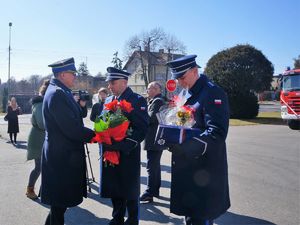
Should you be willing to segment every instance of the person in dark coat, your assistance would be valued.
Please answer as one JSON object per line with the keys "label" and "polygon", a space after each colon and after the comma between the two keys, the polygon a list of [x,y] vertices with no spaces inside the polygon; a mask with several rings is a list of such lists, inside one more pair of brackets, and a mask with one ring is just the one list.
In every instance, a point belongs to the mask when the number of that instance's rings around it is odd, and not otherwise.
{"label": "person in dark coat", "polygon": [[49,65],[52,69],[54,76],[51,80],[45,95],[43,103],[43,114],[45,125],[46,134],[42,154],[42,168],[41,191],[41,202],[51,206],[49,214],[46,220],[46,225],[64,225],[64,213],[68,207],[73,207],[81,203],[87,194],[86,165],[84,143],[89,142],[94,136],[94,131],[84,127],[80,107],[74,99],[70,88],[74,85],[76,69],[74,63],[74,58],[63,60]]}
{"label": "person in dark coat", "polygon": [[27,197],[31,199],[37,199],[38,197],[35,192],[34,189],[35,184],[40,174],[41,168],[41,154],[43,145],[45,138],[45,131],[43,119],[42,110],[43,98],[51,80],[45,79],[39,91],[39,96],[34,97],[31,99],[32,109],[31,123],[32,125],[28,138],[27,145],[27,160],[34,160],[35,167],[30,173],[26,194]]}
{"label": "person in dark coat", "polygon": [[[130,122],[129,128],[132,132],[122,142],[116,142],[111,145],[103,145],[103,152],[111,150],[120,152],[120,164],[113,167],[101,165],[101,181],[100,186],[101,196],[107,198],[111,198],[113,207],[112,218],[108,225],[138,225],[139,221],[139,205],[140,183],[140,144],[145,137],[147,130],[148,123],[147,104],[146,100],[141,96],[133,92],[127,85],[129,73],[112,67],[107,68],[108,73],[107,75],[108,87],[113,95],[107,98],[106,103],[108,103],[115,99],[119,101],[124,100],[132,104],[133,110],[129,113],[124,113]],[[128,217],[124,224],[124,217],[127,209]]]}
{"label": "person in dark coat", "polygon": [[10,140],[12,144],[16,145],[17,143],[17,133],[19,133],[19,129],[18,114],[19,116],[22,112],[21,109],[18,105],[15,97],[12,97],[10,102],[7,108],[7,111],[6,118],[8,122],[8,129],[7,133],[9,133]]}
{"label": "person in dark coat", "polygon": [[167,64],[171,69],[173,78],[177,80],[180,86],[187,90],[185,95],[188,100],[184,103],[195,110],[193,114],[196,123],[193,127],[201,129],[201,134],[174,146],[170,148],[172,155],[171,194],[170,203],[170,211],[175,214],[185,216],[187,225],[212,225],[214,220],[226,211],[230,206],[226,144],[225,140],[228,132],[229,120],[229,109],[227,95],[222,89],[213,83],[202,73],[199,77],[197,65],[195,61],[196,55],[188,55],[172,61]]}
{"label": "person in dark coat", "polygon": [[90,116],[90,120],[93,122],[95,122],[95,119],[100,116],[102,112],[104,107],[105,99],[106,99],[108,95],[108,89],[103,87],[99,89],[98,94],[98,102],[95,103],[92,107],[91,113]]}
{"label": "person in dark coat", "polygon": [[148,176],[147,183],[147,187],[145,191],[140,198],[140,203],[146,203],[153,202],[153,197],[159,197],[159,191],[161,184],[161,168],[160,161],[162,154],[162,149],[155,145],[154,146],[154,142],[158,125],[159,124],[156,115],[165,103],[164,99],[161,93],[162,86],[158,82],[154,81],[148,85],[147,93],[150,100],[148,102],[148,113],[150,120],[147,133],[145,139],[143,143],[143,147],[147,152],[147,170]]}
{"label": "person in dark coat", "polygon": [[80,107],[81,111],[81,115],[83,119],[84,118],[86,117],[88,112],[87,105],[87,101],[85,99],[81,99],[79,94],[75,93],[75,94],[73,93],[74,100],[77,102]]}

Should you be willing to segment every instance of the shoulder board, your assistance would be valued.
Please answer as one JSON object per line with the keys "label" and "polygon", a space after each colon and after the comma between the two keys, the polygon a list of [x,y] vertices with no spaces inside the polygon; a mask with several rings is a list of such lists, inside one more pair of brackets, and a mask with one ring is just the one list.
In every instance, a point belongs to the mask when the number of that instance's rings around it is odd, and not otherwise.
{"label": "shoulder board", "polygon": [[56,85],[56,90],[63,90],[61,87],[57,86]]}
{"label": "shoulder board", "polygon": [[210,81],[207,82],[207,83],[209,87],[214,87],[216,85]]}

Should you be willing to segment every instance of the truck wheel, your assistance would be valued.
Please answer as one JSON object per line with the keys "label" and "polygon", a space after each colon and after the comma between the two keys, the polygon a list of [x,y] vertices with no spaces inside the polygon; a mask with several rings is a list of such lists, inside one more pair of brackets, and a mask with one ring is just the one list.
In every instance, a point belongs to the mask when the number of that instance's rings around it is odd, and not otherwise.
{"label": "truck wheel", "polygon": [[296,120],[288,120],[288,125],[290,129],[295,130],[300,130],[300,121]]}

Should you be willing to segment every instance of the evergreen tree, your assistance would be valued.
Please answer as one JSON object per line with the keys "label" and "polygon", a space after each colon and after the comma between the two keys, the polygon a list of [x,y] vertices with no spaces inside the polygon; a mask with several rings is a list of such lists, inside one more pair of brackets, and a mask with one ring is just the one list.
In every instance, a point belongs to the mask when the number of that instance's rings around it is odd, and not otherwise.
{"label": "evergreen tree", "polygon": [[114,66],[116,68],[121,70],[122,68],[122,62],[123,62],[118,56],[118,51],[117,51],[112,55],[114,56],[111,62]]}
{"label": "evergreen tree", "polygon": [[88,72],[87,64],[83,62],[79,65],[78,74],[80,76],[86,76],[90,75],[89,70]]}
{"label": "evergreen tree", "polygon": [[297,59],[296,57],[294,60],[294,68],[296,69],[300,69],[300,54]]}
{"label": "evergreen tree", "polygon": [[[237,46],[221,51],[212,57],[208,62],[205,72],[215,83],[224,88],[228,95],[231,108],[231,116],[237,118],[248,118],[255,117],[258,112],[258,107],[257,100],[253,97],[254,93],[269,90],[273,76],[274,69],[272,63],[264,56],[262,52],[249,45],[237,45]],[[247,113],[251,111],[251,114]],[[254,104],[253,101],[256,101]]]}

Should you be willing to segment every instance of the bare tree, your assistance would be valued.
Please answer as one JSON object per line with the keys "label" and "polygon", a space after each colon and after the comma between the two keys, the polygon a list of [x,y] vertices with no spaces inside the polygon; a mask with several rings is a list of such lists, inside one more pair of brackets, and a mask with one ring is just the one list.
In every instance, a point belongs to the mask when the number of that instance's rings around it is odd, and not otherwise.
{"label": "bare tree", "polygon": [[38,75],[31,75],[29,78],[28,82],[31,84],[31,85],[32,90],[36,95],[37,93],[41,79],[42,79],[42,76]]}
{"label": "bare tree", "polygon": [[167,51],[170,55],[176,52],[185,52],[185,47],[175,36],[171,35],[167,35],[162,28],[155,28],[149,31],[144,31],[138,35],[132,36],[127,42],[125,46],[125,55],[124,60],[127,61],[131,57],[134,52],[139,59],[141,67],[140,69],[140,73],[145,83],[146,88],[150,82],[153,81],[153,77],[150,77],[150,72],[153,66],[151,61],[151,57],[157,57],[153,53],[159,49],[163,49]]}
{"label": "bare tree", "polygon": [[[187,54],[186,53],[186,46],[173,35],[169,34],[168,34],[165,39],[164,39],[162,44],[162,48],[167,50],[167,61],[173,60],[171,56],[175,53]],[[166,82],[168,79],[168,73],[169,67],[166,67]]]}

